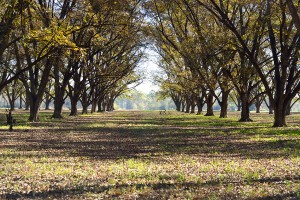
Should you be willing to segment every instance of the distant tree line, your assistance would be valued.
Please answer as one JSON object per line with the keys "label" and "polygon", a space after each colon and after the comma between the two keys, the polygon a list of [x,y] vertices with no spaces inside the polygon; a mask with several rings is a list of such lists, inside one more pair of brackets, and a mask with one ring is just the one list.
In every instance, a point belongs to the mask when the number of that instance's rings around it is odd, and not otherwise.
{"label": "distant tree line", "polygon": [[132,90],[132,91],[119,97],[115,102],[115,109],[134,110],[175,110],[175,106],[171,98],[161,98],[160,94],[157,92],[152,91],[148,94],[135,90]]}
{"label": "distant tree line", "polygon": [[43,101],[47,110],[52,101],[54,105],[53,118],[62,118],[62,109],[66,99],[70,100],[71,115],[78,115],[77,106],[79,101],[82,106],[82,113],[87,113],[90,105],[91,112],[112,110],[115,99],[131,87],[141,81],[141,77],[135,69],[143,57],[143,15],[141,11],[141,1],[125,1],[91,0],[87,1],[79,0],[11,0],[0,2],[0,93],[5,96],[13,111],[16,100],[20,99],[19,105],[31,111],[29,121],[39,121],[38,112]]}
{"label": "distant tree line", "polygon": [[268,105],[270,113],[274,115],[274,127],[286,126],[286,115],[290,114],[291,107],[299,100],[300,80],[299,51],[300,37],[299,1],[290,0],[264,0],[260,1],[252,0],[176,0],[172,1],[164,0],[148,0],[145,4],[145,10],[149,19],[148,36],[153,45],[153,49],[161,56],[160,66],[165,72],[167,76],[158,76],[157,78],[166,94],[172,98],[178,109],[192,114],[198,109],[198,114],[202,114],[203,106],[207,106],[206,116],[214,115],[213,108],[214,102],[218,102],[221,108],[220,117],[223,118],[227,117],[228,103],[229,99],[233,100],[241,112],[240,122],[251,121],[249,107],[255,105],[258,113],[263,102]]}

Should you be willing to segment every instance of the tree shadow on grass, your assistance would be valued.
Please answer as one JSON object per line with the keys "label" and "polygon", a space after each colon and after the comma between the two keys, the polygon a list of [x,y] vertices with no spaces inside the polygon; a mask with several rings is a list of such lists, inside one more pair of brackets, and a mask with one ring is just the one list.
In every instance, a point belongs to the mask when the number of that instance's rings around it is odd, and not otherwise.
{"label": "tree shadow on grass", "polygon": [[184,129],[171,127],[157,128],[130,127],[117,128],[97,127],[95,128],[77,128],[76,130],[68,128],[55,129],[40,133],[39,131],[33,132],[18,132],[1,134],[0,141],[9,141],[7,143],[1,142],[0,148],[16,149],[22,151],[32,152],[50,152],[49,157],[53,152],[55,157],[60,154],[78,157],[89,157],[95,159],[145,158],[154,157],[156,156],[178,154],[197,155],[204,157],[231,157],[252,158],[256,159],[261,158],[268,158],[287,157],[300,152],[300,139],[281,139],[274,136],[259,136],[266,137],[266,140],[252,140],[253,135],[233,134],[231,129],[227,130],[223,128],[219,129],[215,128],[211,129]]}
{"label": "tree shadow on grass", "polygon": [[[0,198],[9,199],[13,200],[26,198],[33,199],[50,199],[58,198],[65,199],[67,196],[71,199],[86,193],[90,193],[97,194],[106,193],[111,190],[122,190],[120,191],[135,189],[135,191],[140,191],[146,188],[151,188],[152,191],[157,191],[156,198],[160,198],[165,192],[167,190],[172,191],[180,191],[195,190],[200,189],[207,188],[206,192],[207,193],[203,195],[207,197],[213,192],[219,192],[219,187],[224,186],[233,185],[237,186],[244,185],[244,181],[237,182],[227,181],[215,181],[214,180],[201,183],[190,182],[170,183],[165,182],[142,184],[144,183],[128,184],[119,184],[103,186],[101,183],[97,184],[91,184],[81,185],[74,187],[71,186],[66,188],[53,189],[48,191],[39,192],[19,193],[7,193],[0,195]],[[284,181],[293,180],[300,180],[299,175],[294,177],[290,177],[284,178],[262,179],[252,180],[252,184],[256,184],[254,187],[257,187],[257,184],[273,183],[279,183]],[[289,192],[291,193],[274,194],[273,196],[269,195],[264,197],[256,198],[257,199],[265,200],[270,199],[298,199],[298,195],[297,192]],[[224,199],[238,199],[243,196],[232,195],[232,193],[226,191],[218,195]],[[121,195],[113,194],[109,198],[117,198]]]}

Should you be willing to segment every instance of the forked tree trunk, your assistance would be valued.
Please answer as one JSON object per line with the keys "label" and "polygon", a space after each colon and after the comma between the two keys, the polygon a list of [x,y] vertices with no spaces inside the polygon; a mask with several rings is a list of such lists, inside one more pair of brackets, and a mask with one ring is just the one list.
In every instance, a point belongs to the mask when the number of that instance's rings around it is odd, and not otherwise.
{"label": "forked tree trunk", "polygon": [[255,101],[256,113],[260,113],[261,103],[260,98],[257,96]]}

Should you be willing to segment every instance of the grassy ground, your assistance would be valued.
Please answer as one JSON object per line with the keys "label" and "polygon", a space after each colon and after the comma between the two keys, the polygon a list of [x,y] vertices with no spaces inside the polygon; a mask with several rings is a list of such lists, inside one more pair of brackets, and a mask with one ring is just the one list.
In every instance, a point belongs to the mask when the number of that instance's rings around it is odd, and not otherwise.
{"label": "grassy ground", "polygon": [[[3,122],[0,128],[0,198],[7,199],[109,199],[113,198],[120,199],[300,199],[300,114],[295,114],[288,117],[289,128],[272,128],[272,117],[267,114],[259,114],[253,115],[254,122],[248,123],[237,123],[238,115],[232,112],[228,119],[190,115],[181,113],[170,112],[166,115],[159,115],[159,112],[123,112],[105,113],[66,118],[62,120],[50,120],[51,113],[42,113],[40,123],[30,123],[26,122],[28,115],[24,112],[15,113],[18,123],[14,128],[14,132],[9,132]],[[4,121],[4,114],[0,115],[0,121]]]}

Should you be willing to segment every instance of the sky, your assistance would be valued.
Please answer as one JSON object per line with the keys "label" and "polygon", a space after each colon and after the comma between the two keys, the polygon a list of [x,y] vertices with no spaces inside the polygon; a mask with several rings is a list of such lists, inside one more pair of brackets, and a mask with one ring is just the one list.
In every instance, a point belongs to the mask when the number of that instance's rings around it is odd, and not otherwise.
{"label": "sky", "polygon": [[146,79],[143,80],[143,83],[136,87],[137,90],[147,94],[151,92],[152,90],[157,91],[159,90],[159,86],[155,85],[153,82],[152,75],[156,73],[162,73],[158,71],[160,70],[157,64],[157,55],[155,52],[151,51],[148,50],[146,56],[147,54],[147,59],[138,66],[138,70],[141,70],[145,72]]}

